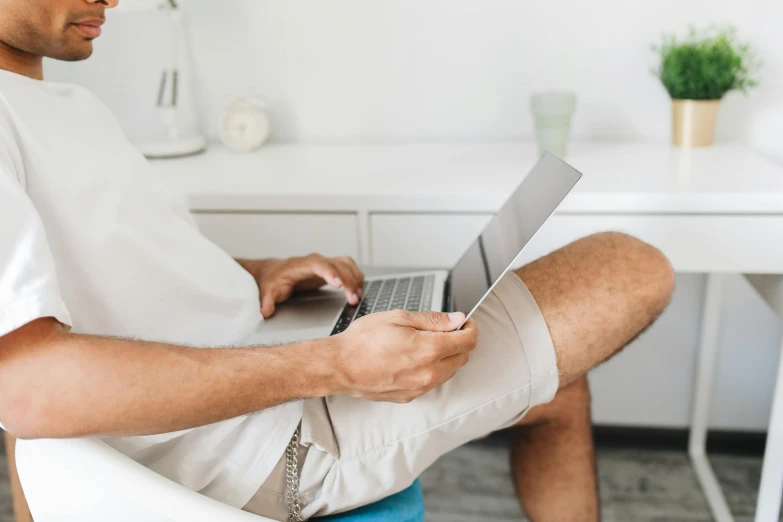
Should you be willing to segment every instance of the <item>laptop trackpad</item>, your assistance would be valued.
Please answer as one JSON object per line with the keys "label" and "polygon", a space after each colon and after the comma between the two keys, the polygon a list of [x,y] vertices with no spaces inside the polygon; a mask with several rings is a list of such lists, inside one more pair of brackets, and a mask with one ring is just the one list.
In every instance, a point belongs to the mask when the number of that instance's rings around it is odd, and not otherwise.
{"label": "laptop trackpad", "polygon": [[326,337],[330,334],[339,313],[347,303],[342,291],[323,290],[299,295],[283,303],[279,303],[273,316],[265,320],[257,332],[267,341],[288,341]]}

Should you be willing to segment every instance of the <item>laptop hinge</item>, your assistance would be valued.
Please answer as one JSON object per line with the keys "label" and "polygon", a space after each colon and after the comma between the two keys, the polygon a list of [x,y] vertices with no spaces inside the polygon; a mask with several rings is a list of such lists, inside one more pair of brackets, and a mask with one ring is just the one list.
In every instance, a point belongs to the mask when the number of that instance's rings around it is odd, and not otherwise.
{"label": "laptop hinge", "polygon": [[447,312],[453,311],[453,306],[451,288],[451,282],[452,274],[450,270],[448,276],[444,283],[443,297],[442,306],[442,311]]}

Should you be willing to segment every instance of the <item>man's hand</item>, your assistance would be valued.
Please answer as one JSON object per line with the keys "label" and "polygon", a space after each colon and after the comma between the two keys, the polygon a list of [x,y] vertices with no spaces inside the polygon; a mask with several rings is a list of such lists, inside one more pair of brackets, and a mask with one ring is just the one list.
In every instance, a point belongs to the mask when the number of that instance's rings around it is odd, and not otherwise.
{"label": "man's hand", "polygon": [[274,259],[255,261],[238,260],[256,279],[260,291],[261,311],[264,318],[270,317],[275,312],[275,305],[288,299],[294,291],[313,290],[327,284],[336,288],[343,288],[348,302],[357,305],[362,294],[364,275],[352,258],[346,256],[330,258],[317,254],[311,254],[303,257],[294,257],[282,260]]}
{"label": "man's hand", "polygon": [[470,319],[461,330],[456,330],[466,317],[460,311],[450,314],[435,312],[413,312],[395,310],[367,315],[353,322],[346,331],[331,338],[337,340],[334,367],[343,388],[337,392],[364,399],[406,403],[449,380],[468,362],[469,352],[475,348],[477,341],[477,327]]}

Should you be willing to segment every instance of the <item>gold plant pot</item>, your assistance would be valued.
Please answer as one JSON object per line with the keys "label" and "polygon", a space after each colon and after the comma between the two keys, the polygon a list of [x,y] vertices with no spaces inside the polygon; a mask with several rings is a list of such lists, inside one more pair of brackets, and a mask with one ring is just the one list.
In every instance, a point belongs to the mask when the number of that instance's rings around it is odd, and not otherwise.
{"label": "gold plant pot", "polygon": [[720,100],[672,100],[672,120],[673,144],[682,147],[700,147],[712,145],[716,119]]}

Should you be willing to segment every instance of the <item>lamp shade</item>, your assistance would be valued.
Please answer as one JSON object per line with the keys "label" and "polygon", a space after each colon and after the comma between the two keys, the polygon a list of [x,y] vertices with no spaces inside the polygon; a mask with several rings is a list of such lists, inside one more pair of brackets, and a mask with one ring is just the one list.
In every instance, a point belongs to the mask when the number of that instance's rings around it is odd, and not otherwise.
{"label": "lamp shade", "polygon": [[197,121],[191,94],[191,80],[187,47],[187,41],[182,13],[176,0],[121,0],[116,7],[121,11],[166,11],[170,24],[170,52],[168,66],[162,70],[157,87],[149,91],[157,93],[156,109],[161,123],[165,129],[165,135],[142,140],[134,140],[136,145],[147,157],[154,158],[183,156],[204,151],[207,142],[197,128],[188,128],[182,124],[186,121]]}

